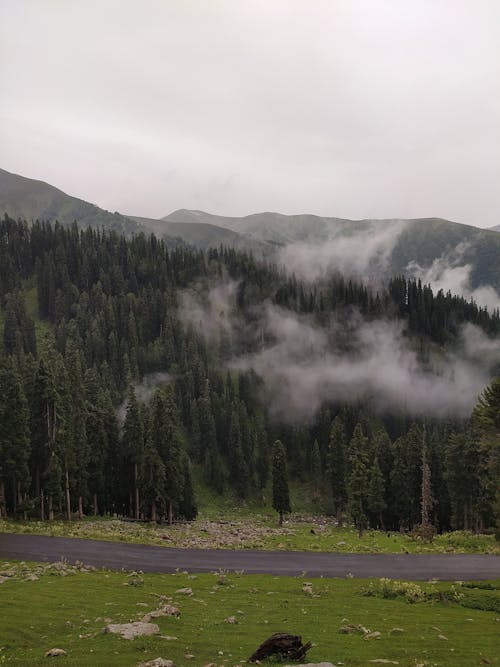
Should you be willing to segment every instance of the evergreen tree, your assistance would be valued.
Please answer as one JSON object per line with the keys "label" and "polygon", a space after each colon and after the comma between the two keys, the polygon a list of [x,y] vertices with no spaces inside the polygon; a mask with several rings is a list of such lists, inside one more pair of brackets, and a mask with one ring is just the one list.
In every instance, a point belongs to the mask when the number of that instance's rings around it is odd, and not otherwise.
{"label": "evergreen tree", "polygon": [[358,423],[355,428],[349,445],[350,459],[350,470],[347,487],[348,503],[349,512],[358,530],[358,535],[361,538],[367,523],[368,495],[369,471],[368,440],[363,434],[361,425]]}
{"label": "evergreen tree", "polygon": [[346,439],[344,422],[342,418],[339,414],[334,420],[331,427],[327,457],[327,474],[329,478],[331,487],[334,507],[336,513],[338,526],[342,526],[343,518],[343,514],[347,500],[346,478],[347,474],[346,447]]}
{"label": "evergreen tree", "polygon": [[273,496],[273,507],[279,514],[279,525],[283,525],[283,514],[291,511],[289,492],[285,449],[281,441],[276,440],[273,446],[273,461],[272,474]]}
{"label": "evergreen tree", "polygon": [[377,455],[369,469],[368,478],[367,509],[375,519],[375,527],[379,527],[385,531],[385,526],[383,513],[387,506],[385,499],[385,484],[382,472],[380,468]]}

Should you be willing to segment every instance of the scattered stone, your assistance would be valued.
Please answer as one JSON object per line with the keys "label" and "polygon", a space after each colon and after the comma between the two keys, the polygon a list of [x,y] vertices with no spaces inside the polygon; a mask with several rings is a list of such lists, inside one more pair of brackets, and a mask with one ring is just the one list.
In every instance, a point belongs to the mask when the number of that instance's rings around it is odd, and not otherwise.
{"label": "scattered stone", "polygon": [[178,640],[178,638],[174,636],[164,635],[160,635],[160,638],[164,639],[168,641],[173,641]]}
{"label": "scattered stone", "polygon": [[372,659],[367,662],[373,663],[384,664],[400,665],[399,664],[399,662],[397,661],[386,659]]}
{"label": "scattered stone", "polygon": [[448,641],[448,638],[442,634],[439,634],[437,639],[444,640]]}
{"label": "scattered stone", "polygon": [[176,667],[173,661],[158,657],[158,658],[145,662],[139,664],[138,667]]}
{"label": "scattered stone", "polygon": [[159,626],[153,623],[141,622],[131,622],[133,623],[117,624],[110,624],[105,627],[104,632],[107,633],[119,634],[125,639],[133,639],[139,636],[148,636],[160,633]]}
{"label": "scattered stone", "polygon": [[60,648],[52,648],[45,653],[45,657],[55,657],[68,655],[66,651]]}
{"label": "scattered stone", "polygon": [[39,579],[39,577],[35,574],[32,573],[27,575],[24,580],[27,581],[38,581]]}
{"label": "scattered stone", "polygon": [[180,612],[179,608],[169,604],[162,606],[162,609],[165,613],[165,615],[170,616],[176,616],[176,617],[180,616],[181,612]]}
{"label": "scattered stone", "polygon": [[216,663],[209,663],[203,666],[204,667],[217,667]]}
{"label": "scattered stone", "polygon": [[394,636],[392,635],[397,635],[405,632],[403,628],[394,627],[396,628],[392,628],[389,632],[389,635]]}
{"label": "scattered stone", "polygon": [[339,633],[344,634],[357,634],[368,635],[371,631],[365,627],[361,625],[348,624],[343,626],[339,629]]}
{"label": "scattered stone", "polygon": [[188,587],[183,588],[179,589],[175,592],[178,594],[186,595],[187,596],[191,596],[193,593],[192,589]]}
{"label": "scattered stone", "polygon": [[380,639],[382,635],[381,632],[377,631],[366,633],[363,639],[366,640],[376,639],[378,640]]}
{"label": "scattered stone", "polygon": [[334,667],[336,666],[329,662],[322,662],[320,663],[311,663],[295,665],[289,665],[285,667]]}
{"label": "scattered stone", "polygon": [[307,594],[312,595],[313,593],[313,588],[311,583],[304,583],[302,587],[302,591]]}
{"label": "scattered stone", "polygon": [[225,624],[226,623],[231,624],[235,624],[238,622],[235,616],[230,616],[224,619]]}
{"label": "scattered stone", "polygon": [[193,654],[188,653],[183,656],[187,659],[191,660],[192,659],[195,657]]}

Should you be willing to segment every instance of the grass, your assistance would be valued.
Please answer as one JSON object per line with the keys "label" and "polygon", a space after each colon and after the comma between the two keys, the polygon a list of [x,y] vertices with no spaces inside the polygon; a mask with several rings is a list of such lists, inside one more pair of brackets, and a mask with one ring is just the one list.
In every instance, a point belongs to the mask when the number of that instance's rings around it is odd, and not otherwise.
{"label": "grass", "polygon": [[89,518],[82,520],[45,522],[0,520],[0,533],[21,533],[83,538],[186,548],[218,548],[237,549],[242,548],[350,553],[481,553],[500,554],[500,545],[492,535],[477,535],[464,531],[457,531],[439,535],[429,544],[398,532],[390,533],[372,530],[366,531],[361,540],[352,527],[337,528],[328,517],[294,516],[281,528],[277,526],[275,516],[262,514],[249,516],[236,513],[217,520],[200,518],[190,524],[178,524],[174,526],[132,523],[115,519]]}
{"label": "grass", "polygon": [[[311,662],[326,660],[351,667],[373,664],[368,660],[385,659],[407,666],[426,665],[465,667],[484,664],[500,665],[500,620],[498,612],[464,607],[464,600],[441,602],[437,599],[410,604],[403,595],[388,599],[377,595],[366,596],[370,581],[351,579],[309,579],[313,594],[303,591],[304,579],[296,578],[217,573],[197,576],[181,573],[170,575],[134,575],[124,572],[91,571],[83,572],[71,566],[52,567],[43,565],[3,563],[0,568],[11,574],[0,587],[0,608],[4,611],[0,635],[0,663],[24,665],[46,665],[45,651],[54,647],[65,649],[67,656],[58,658],[57,664],[77,666],[131,666],[159,656],[173,660],[177,666],[215,664],[228,666],[241,665],[263,640],[276,631],[286,631],[298,634],[315,644],[307,656]],[[159,605],[159,595],[164,595],[181,610],[181,618],[163,617],[155,620],[160,628],[160,635],[128,641],[101,631],[107,623],[136,621]],[[349,622],[381,633],[381,639],[364,640],[360,634],[340,634],[338,630]],[[500,582],[490,582],[491,590],[461,587],[460,591],[479,597],[494,594],[498,603]],[[449,584],[424,585],[426,591],[453,591]],[[189,597],[175,592],[184,587],[192,587],[193,595]],[[238,622],[234,625],[224,622],[228,616],[235,616]],[[371,582],[371,589],[381,587],[380,582]],[[397,635],[389,632],[394,628],[402,629]],[[38,580],[27,580],[34,572]]]}

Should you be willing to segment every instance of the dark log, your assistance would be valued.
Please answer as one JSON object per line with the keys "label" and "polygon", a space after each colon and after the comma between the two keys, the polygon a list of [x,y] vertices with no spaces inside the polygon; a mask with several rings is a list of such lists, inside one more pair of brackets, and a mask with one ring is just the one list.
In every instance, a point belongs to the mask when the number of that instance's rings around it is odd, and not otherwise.
{"label": "dark log", "polygon": [[286,633],[275,633],[263,642],[253,654],[249,657],[249,662],[261,661],[271,656],[279,656],[280,658],[295,661],[303,660],[307,652],[311,647],[311,641],[303,645],[301,636],[297,636]]}

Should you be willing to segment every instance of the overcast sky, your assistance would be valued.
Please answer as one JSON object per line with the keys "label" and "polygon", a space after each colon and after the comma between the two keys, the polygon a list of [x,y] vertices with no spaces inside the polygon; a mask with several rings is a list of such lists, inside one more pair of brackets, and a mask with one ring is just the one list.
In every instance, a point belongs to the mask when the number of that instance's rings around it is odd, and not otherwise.
{"label": "overcast sky", "polygon": [[108,209],[158,218],[178,208],[196,208],[227,215],[242,215],[258,211],[304,212],[353,218],[439,216],[481,226],[500,224],[500,1],[494,0],[71,0],[0,0],[0,167],[47,182]]}

